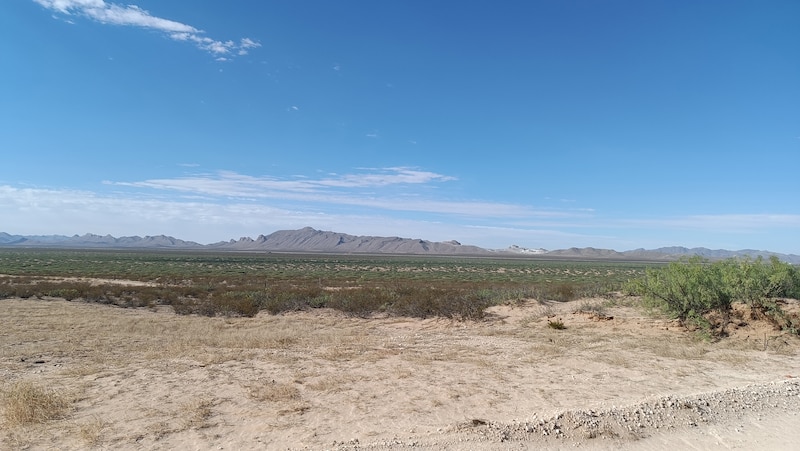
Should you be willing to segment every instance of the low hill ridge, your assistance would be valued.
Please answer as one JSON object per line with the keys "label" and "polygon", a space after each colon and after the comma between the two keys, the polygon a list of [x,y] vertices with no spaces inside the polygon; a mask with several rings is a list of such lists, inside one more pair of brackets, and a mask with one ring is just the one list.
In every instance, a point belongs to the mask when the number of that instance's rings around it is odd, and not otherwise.
{"label": "low hill ridge", "polygon": [[0,246],[34,247],[81,248],[184,248],[188,249],[203,248],[204,246],[196,242],[186,241],[163,235],[141,237],[137,236],[130,236],[117,238],[110,235],[103,236],[94,234],[89,234],[68,236],[58,235],[32,236],[12,235],[5,233],[0,233]]}
{"label": "low hill ridge", "polygon": [[356,236],[338,232],[316,230],[310,226],[295,230],[281,230],[254,238],[248,237],[204,245],[163,235],[139,237],[135,236],[117,238],[110,235],[89,234],[68,236],[60,235],[16,235],[0,232],[0,247],[79,248],[117,248],[238,251],[344,253],[379,254],[493,256],[530,256],[534,257],[603,260],[654,260],[667,261],[695,255],[710,259],[720,259],[748,256],[752,258],[775,256],[784,261],[794,264],[800,264],[800,256],[760,250],[747,249],[734,251],[719,249],[714,250],[700,247],[690,248],[674,246],[648,250],[642,248],[621,252],[610,249],[600,249],[591,247],[548,250],[541,248],[531,249],[513,245],[505,249],[487,249],[476,246],[462,244],[454,240],[441,242],[398,237]]}
{"label": "low hill ridge", "polygon": [[237,241],[208,245],[212,248],[234,250],[249,250],[293,252],[358,253],[417,254],[450,255],[481,255],[497,252],[474,246],[462,245],[456,241],[436,242],[420,239],[413,239],[396,237],[356,236],[338,232],[322,231],[310,227],[306,227],[298,230],[280,230],[266,236],[261,235],[254,240],[248,237],[241,238]]}

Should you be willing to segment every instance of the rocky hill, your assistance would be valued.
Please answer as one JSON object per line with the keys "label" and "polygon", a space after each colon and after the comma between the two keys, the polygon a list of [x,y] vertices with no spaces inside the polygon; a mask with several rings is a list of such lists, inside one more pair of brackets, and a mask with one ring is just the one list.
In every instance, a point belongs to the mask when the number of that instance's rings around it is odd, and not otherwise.
{"label": "rocky hill", "polygon": [[289,252],[322,252],[327,253],[404,254],[459,255],[480,255],[491,254],[496,252],[475,246],[463,245],[456,241],[436,242],[420,239],[413,239],[394,237],[356,236],[342,233],[316,230],[310,227],[297,230],[287,230],[277,231],[267,236],[261,235],[255,239],[245,237],[227,242],[217,243],[207,246],[214,249],[235,250],[250,250]]}

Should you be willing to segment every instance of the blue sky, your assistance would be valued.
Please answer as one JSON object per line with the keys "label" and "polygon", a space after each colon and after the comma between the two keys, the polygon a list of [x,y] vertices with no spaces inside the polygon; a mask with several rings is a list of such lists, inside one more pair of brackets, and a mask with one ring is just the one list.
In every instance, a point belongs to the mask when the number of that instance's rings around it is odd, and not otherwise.
{"label": "blue sky", "polygon": [[0,3],[0,50],[4,58],[0,86],[0,231],[16,234],[58,234],[167,235],[207,243],[307,226],[353,234],[448,240],[492,248],[516,245],[533,248],[595,247],[622,250],[676,245],[734,249],[753,248],[800,254],[800,1],[691,1],[284,1],[138,0],[134,3],[95,0],[6,0]]}

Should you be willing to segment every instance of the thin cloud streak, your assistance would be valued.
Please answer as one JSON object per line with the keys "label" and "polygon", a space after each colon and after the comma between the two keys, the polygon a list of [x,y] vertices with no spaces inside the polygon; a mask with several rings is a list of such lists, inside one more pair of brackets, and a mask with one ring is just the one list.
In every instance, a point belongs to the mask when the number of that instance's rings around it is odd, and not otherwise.
{"label": "thin cloud streak", "polygon": [[[391,168],[387,168],[376,174],[348,174],[335,179],[328,179],[319,181],[320,186],[341,187],[375,187],[386,186],[396,184],[425,184],[431,182],[444,182],[457,180],[457,178],[426,171],[421,171],[403,167],[395,167]],[[376,170],[373,168],[364,168],[368,169]]]}
{"label": "thin cloud streak", "polygon": [[103,0],[32,0],[38,4],[56,13],[68,16],[83,16],[101,23],[122,26],[132,26],[156,30],[164,33],[173,40],[190,42],[200,49],[210,53],[220,60],[226,60],[228,55],[246,55],[250,49],[261,47],[260,43],[249,38],[241,38],[238,43],[231,40],[221,41],[204,36],[203,31],[187,24],[155,16],[135,5],[123,5],[112,3],[107,3]]}
{"label": "thin cloud streak", "polygon": [[640,219],[619,221],[623,224],[634,227],[664,227],[678,229],[696,229],[712,231],[741,232],[781,228],[800,228],[800,215],[784,214],[720,214],[718,215],[691,215],[679,217],[652,219]]}
{"label": "thin cloud streak", "polygon": [[573,242],[583,236],[585,242],[591,242],[588,236],[544,229],[530,230],[512,227],[492,227],[461,224],[455,221],[432,221],[399,217],[377,213],[373,210],[363,214],[346,214],[310,206],[299,208],[284,208],[249,202],[224,202],[194,199],[187,201],[140,197],[136,194],[124,194],[103,195],[89,191],[31,188],[19,188],[0,185],[0,216],[17,218],[14,224],[17,230],[0,230],[14,234],[73,234],[94,233],[118,236],[167,234],[178,238],[207,244],[238,237],[270,233],[275,230],[308,226],[354,234],[410,237],[440,241],[454,239],[487,247],[505,247],[513,243],[550,242],[555,238]]}
{"label": "thin cloud streak", "polygon": [[6,227],[16,226],[18,230],[0,230],[11,233],[28,234],[81,234],[86,233],[111,234],[116,236],[131,235],[151,235],[168,234],[181,239],[196,240],[208,243],[232,237],[231,233],[240,233],[247,230],[268,233],[271,228],[285,224],[305,225],[319,216],[313,213],[242,203],[226,204],[198,201],[177,201],[100,195],[94,192],[84,191],[0,186],[0,214],[6,217],[14,217],[18,220]]}
{"label": "thin cloud streak", "polygon": [[573,214],[560,211],[536,210],[526,206],[496,202],[480,201],[447,201],[431,199],[409,192],[403,194],[381,193],[377,190],[395,187],[407,188],[457,180],[454,177],[402,167],[375,169],[370,173],[336,175],[315,180],[305,178],[288,180],[271,177],[253,177],[231,172],[220,172],[216,175],[202,175],[170,179],[156,179],[137,182],[118,182],[114,185],[176,191],[190,194],[245,199],[271,199],[327,205],[344,205],[391,211],[406,211],[486,218],[511,217],[565,217]]}
{"label": "thin cloud streak", "polygon": [[206,174],[170,179],[154,179],[137,182],[118,182],[119,185],[145,187],[159,189],[172,189],[220,196],[239,197],[257,196],[265,190],[273,190],[295,192],[314,192],[326,188],[367,188],[386,187],[392,185],[419,185],[435,182],[455,181],[456,178],[430,172],[401,167],[378,169],[375,173],[349,174],[332,174],[328,177],[314,180],[303,177],[289,180],[275,177],[257,177],[240,174],[230,171],[218,171],[216,175]]}

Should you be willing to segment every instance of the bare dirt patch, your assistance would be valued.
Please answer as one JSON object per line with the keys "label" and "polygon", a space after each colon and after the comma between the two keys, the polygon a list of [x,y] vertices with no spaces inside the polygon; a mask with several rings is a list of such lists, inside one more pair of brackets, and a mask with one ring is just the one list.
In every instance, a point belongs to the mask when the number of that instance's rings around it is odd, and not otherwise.
{"label": "bare dirt patch", "polygon": [[[123,279],[95,278],[89,277],[75,277],[53,276],[37,276],[32,279],[36,282],[67,282],[86,283],[92,286],[112,285],[144,287],[146,286],[153,287],[159,286],[161,284],[151,282]],[[14,277],[6,274],[0,274],[0,279]]]}
{"label": "bare dirt patch", "polygon": [[[26,425],[3,420],[0,448],[58,449],[397,449],[412,446],[424,449],[521,449],[532,448],[636,449],[719,448],[778,449],[800,439],[799,339],[764,327],[755,320],[737,326],[736,333],[718,342],[704,342],[667,319],[653,318],[632,307],[596,299],[544,304],[528,300],[490,308],[486,319],[478,322],[439,319],[353,318],[325,309],[271,316],[263,312],[254,318],[211,318],[55,300],[0,300],[0,393],[7,393],[22,382],[69,395],[69,406],[49,420]],[[564,323],[563,331],[547,327],[554,319]],[[8,396],[0,402],[7,412]]]}

